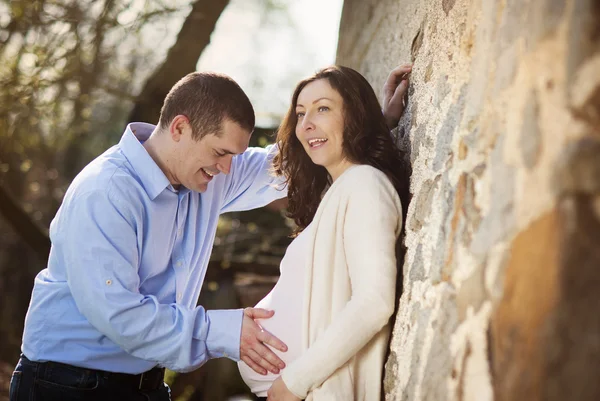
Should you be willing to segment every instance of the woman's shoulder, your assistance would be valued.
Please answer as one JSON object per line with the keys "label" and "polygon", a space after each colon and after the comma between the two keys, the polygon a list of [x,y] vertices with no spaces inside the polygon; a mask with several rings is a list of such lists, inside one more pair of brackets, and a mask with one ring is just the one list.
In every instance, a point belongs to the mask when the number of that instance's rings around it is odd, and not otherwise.
{"label": "woman's shoulder", "polygon": [[384,186],[393,188],[393,184],[384,172],[370,165],[355,165],[345,173],[344,186],[357,189],[358,190]]}
{"label": "woman's shoulder", "polygon": [[354,166],[350,169],[348,171],[349,174],[359,175],[372,176],[385,175],[382,171],[370,165],[364,164],[359,164]]}
{"label": "woman's shoulder", "polygon": [[350,199],[354,199],[358,201],[369,203],[381,203],[381,199],[385,198],[391,200],[393,204],[400,205],[400,201],[399,196],[392,182],[386,174],[380,170],[370,165],[356,165],[345,173],[346,177],[342,185],[344,189],[341,193]]}

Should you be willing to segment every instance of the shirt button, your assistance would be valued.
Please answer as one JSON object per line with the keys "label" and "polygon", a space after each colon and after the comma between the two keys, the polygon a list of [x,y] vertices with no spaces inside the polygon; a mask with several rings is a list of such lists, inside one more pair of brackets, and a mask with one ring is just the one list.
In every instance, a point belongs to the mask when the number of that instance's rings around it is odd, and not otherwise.
{"label": "shirt button", "polygon": [[182,263],[183,262],[179,261],[176,263],[176,267],[181,267],[182,265]]}
{"label": "shirt button", "polygon": [[177,296],[177,300],[180,301],[181,301],[182,297],[182,295],[180,292]]}
{"label": "shirt button", "polygon": [[223,357],[228,357],[228,355],[225,351],[223,354]]}
{"label": "shirt button", "polygon": [[107,281],[106,279],[106,285],[110,286],[112,284],[112,280],[108,279]]}

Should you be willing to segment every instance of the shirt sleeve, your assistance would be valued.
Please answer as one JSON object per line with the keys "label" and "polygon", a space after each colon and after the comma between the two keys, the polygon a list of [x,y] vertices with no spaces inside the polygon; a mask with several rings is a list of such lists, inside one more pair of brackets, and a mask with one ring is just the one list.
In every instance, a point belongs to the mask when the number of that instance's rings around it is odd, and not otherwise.
{"label": "shirt sleeve", "polygon": [[228,212],[248,210],[264,206],[273,201],[287,196],[287,188],[284,184],[284,179],[275,175],[272,169],[272,160],[278,151],[278,147],[274,144],[264,148],[249,148],[242,154],[233,157],[231,171],[226,180],[226,188],[224,200],[221,212],[224,213]]}
{"label": "shirt sleeve", "polygon": [[141,294],[138,270],[140,259],[140,251],[136,232],[142,223],[137,220],[135,206],[112,197],[109,191],[90,190],[86,193],[78,193],[67,205],[63,204],[67,211],[62,212],[60,230],[53,235],[53,252],[61,252],[66,267],[67,281],[76,305],[85,318],[100,332],[133,356],[154,362],[175,371],[189,371],[197,368],[210,358],[220,356],[227,356],[239,361],[239,344],[243,314],[241,310],[205,311],[201,306],[191,309],[175,303],[161,303],[155,296]]}
{"label": "shirt sleeve", "polygon": [[[392,185],[383,177],[377,175],[367,180],[361,180],[361,185],[351,193],[344,218],[343,238],[345,254],[351,283],[352,295],[350,300],[325,330],[303,355],[283,370],[282,378],[289,390],[302,399],[306,398],[309,391],[321,385],[328,377],[349,360],[373,338],[385,325],[394,311],[396,278],[397,271],[395,251],[395,245],[401,225],[401,205],[397,194]],[[352,184],[357,186],[354,179]]]}

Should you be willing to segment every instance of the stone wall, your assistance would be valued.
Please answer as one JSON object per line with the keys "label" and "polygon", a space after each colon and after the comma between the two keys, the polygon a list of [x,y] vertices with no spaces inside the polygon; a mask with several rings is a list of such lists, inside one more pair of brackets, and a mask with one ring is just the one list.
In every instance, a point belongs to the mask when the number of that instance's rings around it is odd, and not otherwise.
{"label": "stone wall", "polygon": [[475,401],[600,400],[600,125],[600,0],[346,0],[341,23],[337,62],[360,70],[377,89],[381,87],[390,69],[405,61],[414,61],[407,111],[399,124],[413,165],[411,184],[413,198],[408,210],[403,292],[400,299],[385,374],[386,400]]}

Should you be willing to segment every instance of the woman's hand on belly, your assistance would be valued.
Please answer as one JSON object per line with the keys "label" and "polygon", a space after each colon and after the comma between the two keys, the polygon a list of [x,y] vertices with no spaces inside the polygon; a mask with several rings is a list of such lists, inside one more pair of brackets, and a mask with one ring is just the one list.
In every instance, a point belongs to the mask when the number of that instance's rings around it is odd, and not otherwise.
{"label": "woman's hand on belly", "polygon": [[267,393],[267,401],[302,401],[302,400],[289,391],[284,381],[280,377],[274,381],[273,384]]}

